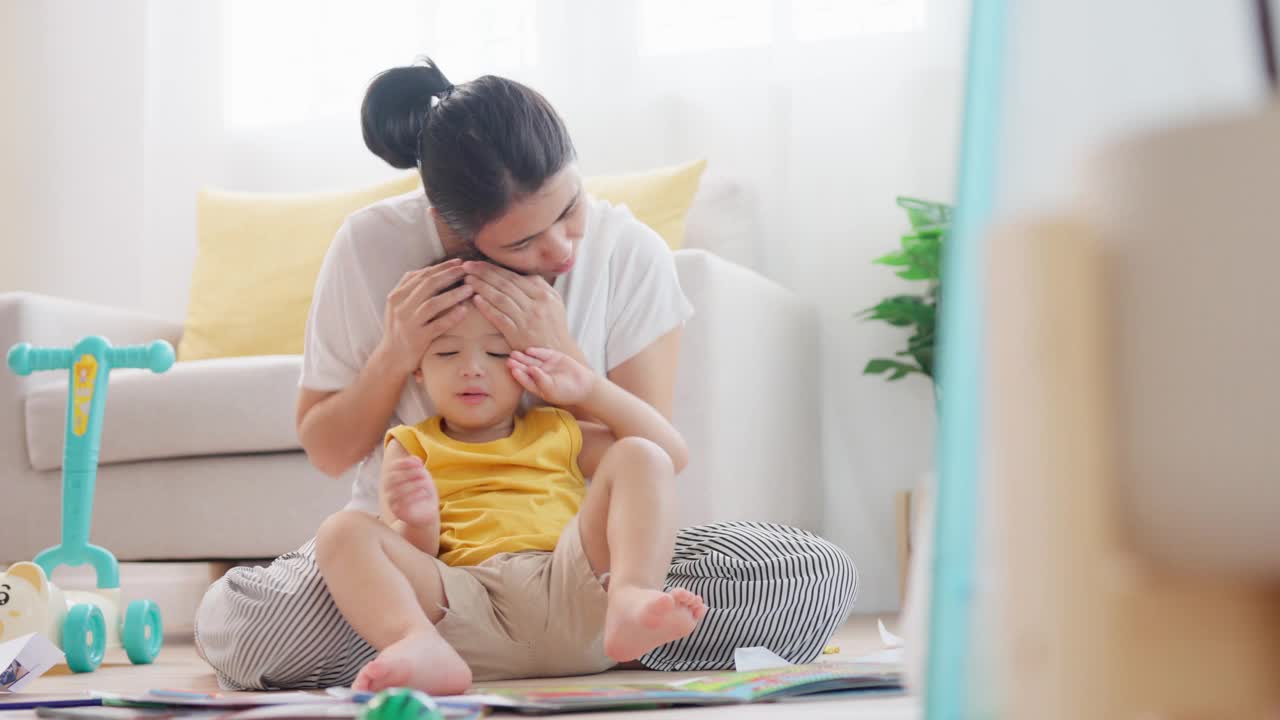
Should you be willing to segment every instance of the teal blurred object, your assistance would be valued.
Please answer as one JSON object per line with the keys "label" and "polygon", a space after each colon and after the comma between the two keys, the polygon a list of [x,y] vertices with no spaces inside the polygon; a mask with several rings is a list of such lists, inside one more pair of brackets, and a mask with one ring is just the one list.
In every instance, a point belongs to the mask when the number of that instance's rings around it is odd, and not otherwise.
{"label": "teal blurred object", "polygon": [[[70,669],[78,673],[95,671],[102,662],[110,623],[117,631],[131,662],[141,665],[153,662],[163,643],[163,623],[158,606],[150,600],[135,600],[125,609],[119,607],[119,562],[109,550],[89,543],[102,425],[109,378],[112,368],[144,368],[156,373],[166,372],[175,361],[172,345],[160,339],[146,345],[114,347],[102,336],[87,336],[70,348],[34,347],[27,343],[14,344],[7,354],[8,368],[23,377],[37,371],[68,370],[68,393],[62,473],[61,543],[39,552],[33,562],[48,580],[59,566],[91,565],[95,571],[97,592],[85,593],[101,597],[103,602],[79,602],[69,607],[62,621],[60,641]],[[146,522],[145,512],[139,522]]]}
{"label": "teal blurred object", "polygon": [[995,190],[998,134],[1007,7],[1005,0],[977,0],[972,4],[963,134],[955,222],[944,250],[943,275],[947,280],[940,305],[938,378],[947,391],[947,402],[941,406],[937,495],[925,689],[925,719],[932,720],[973,717],[972,631],[979,503],[980,451],[983,434],[982,303],[984,242]]}
{"label": "teal blurred object", "polygon": [[56,567],[91,564],[96,572],[98,589],[118,588],[118,563],[108,550],[89,544],[89,538],[103,415],[110,371],[116,367],[147,368],[158,374],[167,371],[174,363],[174,351],[170,344],[159,339],[150,344],[115,348],[100,335],[82,338],[73,348],[38,348],[22,342],[8,351],[7,364],[14,373],[24,376],[36,371],[51,370],[70,370],[64,451],[62,499],[62,543],[38,553],[34,561],[51,577]]}
{"label": "teal blurred object", "polygon": [[444,720],[444,716],[433,699],[425,693],[407,688],[391,688],[380,692],[370,701],[360,715],[361,720]]}

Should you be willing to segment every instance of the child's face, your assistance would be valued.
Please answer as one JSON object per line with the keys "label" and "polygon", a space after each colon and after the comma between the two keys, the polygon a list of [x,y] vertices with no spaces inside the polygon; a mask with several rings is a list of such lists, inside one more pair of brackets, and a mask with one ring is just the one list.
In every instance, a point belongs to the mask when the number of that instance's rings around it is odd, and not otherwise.
{"label": "child's face", "polygon": [[440,414],[450,426],[458,429],[481,430],[510,422],[516,411],[523,391],[511,375],[505,363],[511,350],[506,340],[486,318],[468,301],[464,319],[429,345],[423,357],[417,376]]}

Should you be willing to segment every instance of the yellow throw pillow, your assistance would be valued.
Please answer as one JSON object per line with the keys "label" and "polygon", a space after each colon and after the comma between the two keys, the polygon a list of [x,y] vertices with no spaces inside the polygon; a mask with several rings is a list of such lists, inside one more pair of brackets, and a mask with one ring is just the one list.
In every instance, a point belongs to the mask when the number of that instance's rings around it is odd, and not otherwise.
{"label": "yellow throw pillow", "polygon": [[[355,192],[316,194],[270,194],[201,190],[197,203],[197,251],[184,330],[177,351],[179,361],[253,355],[302,354],[306,322],[316,278],[332,238],[348,215],[374,202],[420,188],[418,174],[410,172],[390,181]],[[682,246],[685,220],[707,161],[628,175],[585,178],[587,192],[616,204],[626,204],[635,216],[658,232],[674,250]]]}
{"label": "yellow throw pillow", "polygon": [[197,200],[197,247],[184,330],[176,353],[179,361],[253,355],[300,354],[303,349],[305,326],[316,277],[333,236],[348,215],[377,201],[411,191],[421,184],[416,174],[409,173],[394,180],[356,192],[313,194],[272,194],[201,190]]}
{"label": "yellow throw pillow", "polygon": [[684,165],[662,168],[635,174],[587,177],[584,182],[588,193],[616,204],[625,204],[637,218],[655,230],[674,251],[683,246],[686,217],[698,188],[701,176],[706,166],[706,160],[699,160]]}

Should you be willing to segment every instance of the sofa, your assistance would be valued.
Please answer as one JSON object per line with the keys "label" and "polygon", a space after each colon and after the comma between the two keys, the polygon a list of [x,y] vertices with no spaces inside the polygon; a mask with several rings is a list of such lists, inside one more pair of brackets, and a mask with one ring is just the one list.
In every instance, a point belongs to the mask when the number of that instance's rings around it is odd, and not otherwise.
{"label": "sofa", "polygon": [[[295,436],[294,414],[301,356],[258,356],[179,362],[163,375],[128,368],[112,371],[104,418],[91,539],[124,560],[254,559],[274,557],[305,542],[325,516],[342,507],[349,497],[350,481],[327,478],[310,465]],[[677,376],[674,421],[691,447],[691,460],[679,478],[681,525],[745,519],[784,523],[817,531],[821,516],[819,384],[819,339],[816,311],[795,294],[751,270],[700,248],[675,252],[680,280],[697,313],[685,328]],[[65,372],[45,372],[23,377],[0,369],[0,563],[26,559],[59,540],[61,466],[67,389]],[[132,311],[23,292],[0,294],[0,351],[22,341],[39,346],[69,346],[87,334],[103,335],[117,346],[163,339],[178,346],[182,324]]]}

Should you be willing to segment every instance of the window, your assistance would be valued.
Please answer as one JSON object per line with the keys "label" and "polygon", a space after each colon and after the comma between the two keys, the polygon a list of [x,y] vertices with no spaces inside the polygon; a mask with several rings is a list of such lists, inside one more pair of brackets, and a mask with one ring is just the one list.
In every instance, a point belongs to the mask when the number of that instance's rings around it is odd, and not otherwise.
{"label": "window", "polygon": [[254,127],[297,124],[317,116],[347,115],[358,105],[371,78],[386,68],[408,64],[424,52],[434,56],[451,78],[466,79],[485,73],[505,73],[535,62],[537,46],[537,3],[496,0],[442,0],[433,3],[416,0],[384,0],[357,3],[346,0],[224,0],[222,16],[223,118],[228,127]]}
{"label": "window", "polygon": [[726,49],[764,47],[786,39],[806,43],[857,35],[914,32],[924,30],[926,0],[638,0],[641,54],[664,55]]}
{"label": "window", "polygon": [[434,39],[431,51],[450,76],[463,80],[486,74],[505,74],[537,63],[537,4],[531,0],[447,0],[440,3],[436,17]]}
{"label": "window", "polygon": [[773,0],[643,0],[638,3],[641,54],[664,55],[690,52],[767,46],[774,41],[773,26]]}
{"label": "window", "polygon": [[791,0],[792,33],[797,41],[804,43],[857,35],[916,32],[924,29],[925,15],[925,0]]}

